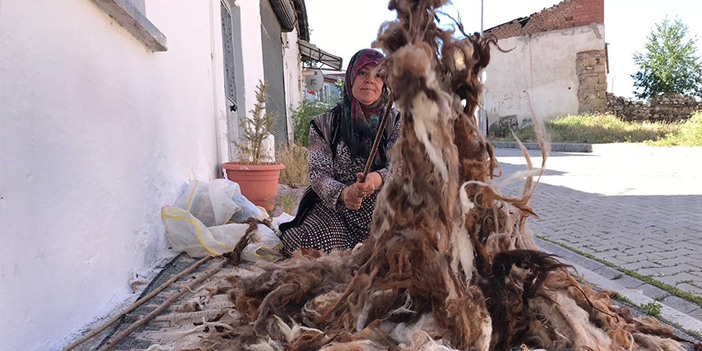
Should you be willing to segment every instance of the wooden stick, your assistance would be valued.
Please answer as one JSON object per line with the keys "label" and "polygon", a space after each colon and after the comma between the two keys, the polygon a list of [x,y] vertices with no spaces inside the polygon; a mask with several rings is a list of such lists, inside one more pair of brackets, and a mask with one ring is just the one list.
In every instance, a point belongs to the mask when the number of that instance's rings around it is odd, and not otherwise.
{"label": "wooden stick", "polygon": [[105,343],[98,351],[109,351],[119,342],[128,336],[136,330],[150,321],[157,316],[177,300],[185,294],[191,291],[204,281],[212,276],[224,267],[224,265],[230,261],[230,258],[224,258],[215,265],[211,267],[199,277],[176,293],[173,294],[154,310],[145,316],[135,322],[126,329],[118,334],[113,338]]}
{"label": "wooden stick", "polygon": [[361,183],[365,182],[366,178],[372,167],[383,133],[388,120],[389,115],[393,105],[393,101],[391,97],[387,106],[377,131],[372,148],[370,152],[369,157],[366,163],[364,171],[360,180]]}
{"label": "wooden stick", "polygon": [[212,256],[208,256],[194,263],[188,268],[171,278],[160,286],[119,313],[103,324],[98,328],[92,331],[81,338],[75,341],[63,349],[63,351],[68,351],[73,349],[94,337],[119,320],[123,316],[132,311],[150,299],[169,286],[175,281],[191,272],[202,264],[212,258]]}
{"label": "wooden stick", "polygon": [[199,277],[176,293],[173,294],[154,310],[131,325],[112,339],[107,341],[98,351],[109,351],[118,343],[122,340],[157,316],[177,300],[185,294],[192,291],[198,285],[215,274],[224,267],[227,263],[231,262],[235,265],[239,264],[241,260],[241,254],[244,248],[249,244],[258,224],[263,222],[252,219],[248,219],[249,227],[244,235],[239,241],[232,252],[223,254],[225,258],[215,265],[211,267]]}

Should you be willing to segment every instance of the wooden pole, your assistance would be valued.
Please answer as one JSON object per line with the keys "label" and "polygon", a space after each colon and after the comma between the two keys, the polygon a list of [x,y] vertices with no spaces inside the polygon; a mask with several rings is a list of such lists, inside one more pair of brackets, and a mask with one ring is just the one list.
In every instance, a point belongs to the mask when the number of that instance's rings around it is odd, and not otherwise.
{"label": "wooden pole", "polygon": [[126,329],[118,334],[113,338],[105,343],[98,351],[109,351],[119,342],[128,336],[140,327],[144,325],[160,314],[174,302],[187,293],[190,292],[200,284],[223,268],[226,263],[231,260],[228,258],[223,258],[218,263],[211,267],[195,280],[177,292],[173,294],[154,310],[145,316],[135,322]]}
{"label": "wooden pole", "polygon": [[208,256],[194,263],[188,268],[171,278],[163,284],[149,293],[149,294],[140,299],[130,306],[116,315],[96,329],[75,341],[63,349],[63,351],[68,351],[73,349],[94,337],[116,322],[122,317],[135,309],[150,299],[180,278],[191,272],[199,266],[212,258],[212,256]]}
{"label": "wooden pole", "polygon": [[366,178],[372,167],[378,147],[380,142],[389,118],[390,111],[392,110],[393,102],[391,97],[389,102],[384,113],[376,134],[373,145],[366,163],[364,171],[360,180],[361,183],[365,182]]}

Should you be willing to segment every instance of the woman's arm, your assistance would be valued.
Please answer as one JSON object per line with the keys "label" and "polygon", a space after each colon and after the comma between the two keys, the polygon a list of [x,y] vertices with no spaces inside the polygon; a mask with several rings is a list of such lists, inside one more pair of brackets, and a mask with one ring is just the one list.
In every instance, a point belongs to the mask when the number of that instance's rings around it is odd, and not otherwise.
{"label": "woman's arm", "polygon": [[334,173],[332,153],[330,146],[318,133],[314,128],[310,128],[309,139],[308,169],[310,182],[313,189],[328,208],[333,209],[338,209],[337,204],[340,198],[340,194],[346,186],[342,183],[334,179]]}

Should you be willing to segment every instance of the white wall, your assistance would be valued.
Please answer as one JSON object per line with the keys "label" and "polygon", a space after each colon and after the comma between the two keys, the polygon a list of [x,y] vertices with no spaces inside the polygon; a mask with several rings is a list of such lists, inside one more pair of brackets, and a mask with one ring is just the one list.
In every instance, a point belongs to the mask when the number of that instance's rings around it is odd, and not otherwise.
{"label": "white wall", "polygon": [[288,136],[289,140],[293,140],[293,127],[292,118],[294,110],[298,108],[300,103],[303,99],[302,89],[304,84],[302,79],[301,58],[298,42],[298,32],[296,28],[291,32],[281,34],[287,38],[287,44],[284,48],[284,76],[286,92],[286,104],[288,111]]}
{"label": "white wall", "polygon": [[242,45],[244,52],[244,58],[243,62],[244,68],[245,114],[250,117],[249,111],[252,110],[256,101],[256,87],[264,78],[263,58],[262,49],[261,27],[260,0],[237,0],[236,3],[240,8],[241,12],[241,29]]}
{"label": "white wall", "polygon": [[[219,2],[154,0],[147,1],[148,18],[168,37],[168,52],[152,53],[90,0],[38,1],[3,1],[0,16],[0,112],[1,120],[0,161],[0,350],[50,350],[59,348],[63,338],[98,316],[106,314],[130,295],[129,281],[168,253],[159,214],[160,206],[173,203],[190,179],[211,179],[218,174],[217,119],[223,112],[223,86],[212,81],[222,77],[221,63],[212,62],[210,36],[221,29],[211,30],[211,18],[219,19]],[[241,1],[247,23],[246,46],[261,55],[257,1]],[[252,74],[246,75],[248,97],[263,70],[259,60],[253,60]]]}
{"label": "white wall", "polygon": [[[601,23],[591,25],[499,40],[498,45],[504,50],[513,50],[504,54],[495,48],[491,49],[491,59],[486,71],[485,107],[488,113],[489,123],[495,123],[501,116],[516,115],[521,126],[524,119],[531,120],[534,114],[542,119],[549,119],[569,114],[578,114],[578,92],[579,82],[576,70],[576,56],[578,52],[593,50],[605,50],[604,27]],[[533,114],[529,106],[531,101]]]}

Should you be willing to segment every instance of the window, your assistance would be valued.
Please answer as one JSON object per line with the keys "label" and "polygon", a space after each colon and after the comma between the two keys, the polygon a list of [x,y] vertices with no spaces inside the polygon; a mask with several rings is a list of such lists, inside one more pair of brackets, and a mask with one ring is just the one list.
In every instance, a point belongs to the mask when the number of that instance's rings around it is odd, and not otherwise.
{"label": "window", "polygon": [[153,51],[167,51],[167,43],[166,36],[151,22],[146,17],[144,0],[94,0],[94,2],[136,38]]}

